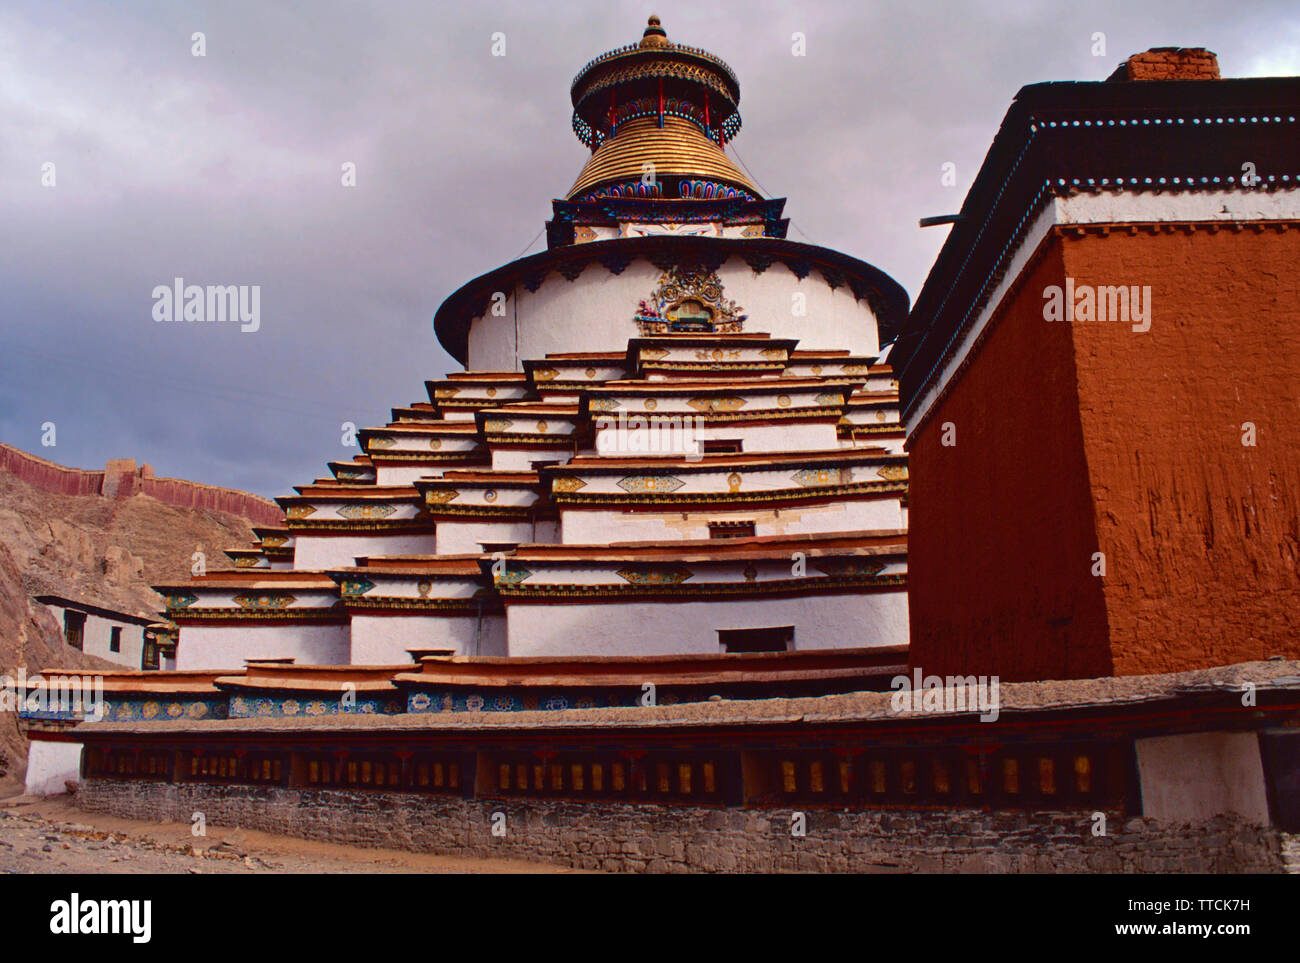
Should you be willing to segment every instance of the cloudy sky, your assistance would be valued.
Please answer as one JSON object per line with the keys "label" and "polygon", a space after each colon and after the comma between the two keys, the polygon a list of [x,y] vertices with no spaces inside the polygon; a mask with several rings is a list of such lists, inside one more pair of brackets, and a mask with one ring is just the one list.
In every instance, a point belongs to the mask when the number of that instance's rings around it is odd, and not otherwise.
{"label": "cloudy sky", "polygon": [[[469,278],[545,245],[539,234],[553,198],[568,189],[586,154],[569,129],[568,83],[587,59],[640,37],[648,13],[659,13],[672,40],[705,47],[731,63],[741,81],[744,127],[732,150],[768,194],[787,197],[792,237],[840,249],[890,272],[915,297],[947,229],[917,229],[917,218],[956,211],[1016,90],[1035,81],[1102,79],[1130,53],[1161,45],[1206,46],[1217,52],[1225,76],[1300,74],[1300,16],[1293,0],[1102,0],[1085,4],[1014,0],[973,3],[883,2],[474,2],[59,2],[10,0],[0,8],[0,439],[64,464],[93,468],[116,456],[150,462],[158,473],[276,495],[326,472],[325,463],[355,451],[341,447],[341,423],[383,424],[391,406],[424,399],[423,381],[454,366],[434,338],[430,322],[441,300]],[[154,322],[151,291],[178,276],[197,284],[258,284],[261,289],[261,328]],[[340,184],[344,163],[356,164],[356,188]],[[940,184],[945,162],[956,164],[957,186]],[[791,55],[794,32],[806,35],[806,56]],[[44,424],[54,423],[56,446],[41,447]],[[495,33],[505,34],[505,57],[491,55]],[[202,32],[206,55],[193,56],[195,32]],[[1097,33],[1104,34],[1105,54],[1093,55]]]}

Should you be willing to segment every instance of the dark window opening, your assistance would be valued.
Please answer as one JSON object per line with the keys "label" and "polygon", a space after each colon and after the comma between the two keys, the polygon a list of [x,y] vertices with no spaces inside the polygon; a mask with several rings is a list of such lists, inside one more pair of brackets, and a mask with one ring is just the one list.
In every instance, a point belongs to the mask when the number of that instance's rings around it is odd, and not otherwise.
{"label": "dark window opening", "polygon": [[64,633],[67,644],[72,647],[79,650],[83,649],[84,630],[86,619],[86,614],[69,610],[64,611]]}
{"label": "dark window opening", "polygon": [[793,646],[794,626],[781,627],[718,630],[719,641],[724,652],[735,653],[778,652],[791,650]]}
{"label": "dark window opening", "polygon": [[144,642],[142,653],[142,669],[147,670],[155,670],[159,669],[159,648],[157,642],[153,639],[146,636]]}
{"label": "dark window opening", "polygon": [[705,454],[742,454],[743,443],[741,439],[709,439],[700,441],[701,449]]}
{"label": "dark window opening", "polygon": [[755,521],[751,520],[728,520],[726,521],[712,521],[708,522],[709,538],[716,539],[754,537],[756,533]]}
{"label": "dark window opening", "polygon": [[113,653],[120,653],[121,649],[121,637],[122,631],[121,627],[112,627],[110,630],[109,651]]}

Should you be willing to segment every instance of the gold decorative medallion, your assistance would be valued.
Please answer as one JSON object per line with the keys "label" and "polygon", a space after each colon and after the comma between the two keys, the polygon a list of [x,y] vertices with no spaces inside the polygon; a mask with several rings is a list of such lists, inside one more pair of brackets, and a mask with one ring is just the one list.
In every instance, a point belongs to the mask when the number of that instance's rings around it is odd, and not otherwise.
{"label": "gold decorative medallion", "polygon": [[698,411],[713,413],[727,413],[737,411],[744,407],[747,403],[747,399],[737,396],[724,396],[722,397],[703,397],[693,398],[687,401],[688,406]]}

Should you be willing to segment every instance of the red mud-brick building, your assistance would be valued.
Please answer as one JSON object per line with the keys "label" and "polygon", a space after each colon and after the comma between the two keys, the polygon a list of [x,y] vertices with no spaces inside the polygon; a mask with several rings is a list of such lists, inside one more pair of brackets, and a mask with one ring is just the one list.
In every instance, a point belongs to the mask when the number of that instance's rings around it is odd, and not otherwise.
{"label": "red mud-brick building", "polygon": [[1300,126],[1300,79],[1220,79],[1213,53],[1164,47],[1129,59],[1106,83],[1040,83],[1019,91],[890,358],[899,373],[911,464],[910,600],[912,664],[932,673],[991,673],[1012,680],[1160,673],[1300,654]]}

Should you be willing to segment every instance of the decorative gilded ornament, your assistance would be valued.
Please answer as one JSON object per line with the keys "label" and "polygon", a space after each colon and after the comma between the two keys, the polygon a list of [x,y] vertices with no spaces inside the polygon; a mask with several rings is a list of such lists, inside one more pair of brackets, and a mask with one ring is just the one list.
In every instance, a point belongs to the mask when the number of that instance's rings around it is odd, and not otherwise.
{"label": "decorative gilded ornament", "polygon": [[908,471],[905,465],[884,465],[877,469],[877,475],[882,478],[891,481],[896,481],[908,479]]}
{"label": "decorative gilded ornament", "polygon": [[289,506],[286,510],[286,518],[290,520],[300,520],[309,517],[317,511],[316,507],[308,504],[295,504]]}
{"label": "decorative gilded ornament", "polygon": [[693,572],[681,565],[631,565],[616,571],[617,576],[634,585],[676,585],[693,577]]}
{"label": "decorative gilded ornament", "polygon": [[674,332],[690,332],[739,333],[746,317],[736,303],[724,297],[722,283],[717,274],[698,265],[678,265],[664,272],[656,289],[645,299],[641,301],[634,319],[644,335]]}
{"label": "decorative gilded ornament", "polygon": [[552,492],[557,493],[568,493],[575,492],[585,487],[588,483],[581,478],[572,476],[562,476],[553,478],[552,485]]}
{"label": "decorative gilded ornament", "polygon": [[654,411],[657,407],[657,399],[649,398],[644,401],[644,408],[648,411]]}
{"label": "decorative gilded ornament", "polygon": [[679,489],[686,483],[679,478],[668,475],[635,475],[622,478],[617,484],[625,491],[632,494],[645,494],[670,493]]}
{"label": "decorative gilded ornament", "polygon": [[747,399],[737,396],[724,396],[722,397],[705,397],[693,398],[687,401],[688,406],[698,411],[713,413],[725,413],[737,411],[744,407],[747,403]]}
{"label": "decorative gilded ornament", "polygon": [[532,575],[533,573],[525,568],[513,565],[507,565],[505,571],[499,574],[494,574],[494,582],[499,585],[515,585],[524,581]]}
{"label": "decorative gilded ornament", "polygon": [[805,468],[791,475],[793,481],[804,487],[811,487],[848,484],[852,479],[852,469],[845,467],[836,468],[832,467],[822,467],[818,468]]}
{"label": "decorative gilded ornament", "polygon": [[730,492],[737,492],[741,489],[742,478],[740,474],[732,471],[727,477],[727,481]]}
{"label": "decorative gilded ornament", "polygon": [[340,517],[350,520],[372,520],[385,518],[392,515],[396,510],[396,506],[389,504],[353,503],[338,508],[337,513]]}
{"label": "decorative gilded ornament", "polygon": [[832,577],[857,575],[868,576],[873,576],[881,572],[886,567],[886,563],[870,558],[863,559],[825,559],[813,562],[814,567],[825,574]]}
{"label": "decorative gilded ornament", "polygon": [[233,596],[232,601],[243,610],[282,610],[288,608],[297,598],[291,594],[287,593],[266,592],[268,593],[243,593]]}
{"label": "decorative gilded ornament", "polygon": [[417,592],[421,598],[427,598],[431,591],[432,586],[431,581],[423,580],[417,583]]}
{"label": "decorative gilded ornament", "polygon": [[780,407],[785,408],[789,407],[792,402],[790,395],[782,394],[777,397],[777,402]]}
{"label": "decorative gilded ornament", "polygon": [[547,382],[552,381],[558,378],[560,373],[558,369],[554,368],[538,368],[533,371],[534,380],[538,382]]}
{"label": "decorative gilded ornament", "polygon": [[488,489],[484,491],[483,497],[485,502],[491,503],[496,501],[498,496],[496,490]]}
{"label": "decorative gilded ornament", "polygon": [[450,502],[459,497],[460,492],[452,489],[429,489],[425,491],[425,501],[426,505],[442,505]]}

